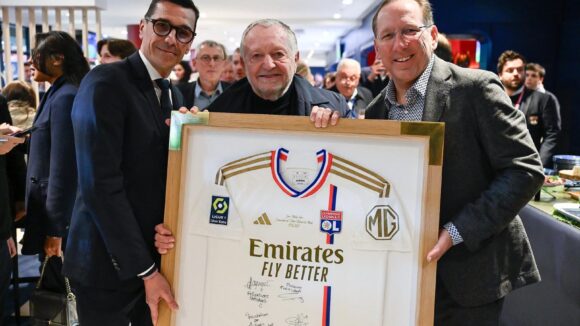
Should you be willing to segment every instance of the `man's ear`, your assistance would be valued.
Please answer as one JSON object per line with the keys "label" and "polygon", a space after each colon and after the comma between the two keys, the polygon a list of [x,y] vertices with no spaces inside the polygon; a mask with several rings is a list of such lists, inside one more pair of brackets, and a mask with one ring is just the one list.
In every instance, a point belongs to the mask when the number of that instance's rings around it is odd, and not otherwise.
{"label": "man's ear", "polygon": [[434,50],[437,48],[438,42],[438,30],[435,24],[431,28],[432,45],[432,49]]}
{"label": "man's ear", "polygon": [[300,57],[300,53],[298,50],[295,55],[295,62],[297,63],[299,61]]}
{"label": "man's ear", "polygon": [[142,41],[143,38],[143,35],[146,22],[144,19],[141,19],[139,26],[139,37]]}

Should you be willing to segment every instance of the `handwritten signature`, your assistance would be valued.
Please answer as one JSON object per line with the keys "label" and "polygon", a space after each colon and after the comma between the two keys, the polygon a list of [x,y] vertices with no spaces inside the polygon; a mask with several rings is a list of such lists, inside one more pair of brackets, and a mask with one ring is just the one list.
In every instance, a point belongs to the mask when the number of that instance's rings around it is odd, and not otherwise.
{"label": "handwritten signature", "polygon": [[249,290],[258,290],[261,292],[265,289],[263,288],[269,287],[269,285],[270,281],[259,281],[252,279],[254,278],[249,278],[251,279],[245,284],[247,285],[243,286]]}
{"label": "handwritten signature", "polygon": [[302,314],[298,314],[298,315],[290,317],[285,320],[286,324],[290,326],[306,326],[309,324],[308,321],[308,315]]}
{"label": "handwritten signature", "polygon": [[277,296],[284,301],[294,300],[296,300],[302,303],[305,301],[301,295],[302,291],[302,287],[300,286],[289,283],[284,284],[286,285],[281,285],[280,288],[283,292]]}

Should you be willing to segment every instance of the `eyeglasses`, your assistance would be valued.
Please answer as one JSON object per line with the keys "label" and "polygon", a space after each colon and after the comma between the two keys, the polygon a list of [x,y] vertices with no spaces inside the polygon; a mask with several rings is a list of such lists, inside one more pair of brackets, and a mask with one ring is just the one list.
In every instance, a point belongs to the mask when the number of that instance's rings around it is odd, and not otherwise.
{"label": "eyeglasses", "polygon": [[392,32],[388,31],[379,36],[377,40],[384,42],[390,42],[394,40],[396,35],[400,34],[401,38],[406,42],[414,41],[419,39],[425,29],[429,28],[433,26],[433,24],[426,25],[415,27],[411,27],[405,28],[399,31],[394,31]]}
{"label": "eyeglasses", "polygon": [[348,82],[354,83],[360,79],[360,76],[358,75],[349,75],[351,76],[345,75],[340,74],[336,76],[336,80],[341,83],[344,84]]}
{"label": "eyeglasses", "polygon": [[179,27],[175,26],[164,20],[152,19],[148,17],[143,18],[149,22],[153,23],[153,30],[156,35],[163,37],[168,36],[172,30],[176,30],[175,36],[178,41],[185,44],[189,43],[193,40],[196,35],[196,33],[190,29],[186,27]]}
{"label": "eyeglasses", "polygon": [[200,60],[207,64],[209,64],[212,60],[216,62],[217,63],[219,63],[225,60],[222,56],[216,55],[212,56],[208,55],[203,55],[198,59]]}

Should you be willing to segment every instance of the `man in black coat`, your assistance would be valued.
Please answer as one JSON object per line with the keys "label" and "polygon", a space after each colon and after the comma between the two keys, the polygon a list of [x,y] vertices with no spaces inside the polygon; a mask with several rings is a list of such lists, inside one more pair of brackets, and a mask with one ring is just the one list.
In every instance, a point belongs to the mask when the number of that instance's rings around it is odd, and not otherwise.
{"label": "man in black coat", "polygon": [[271,19],[255,21],[247,27],[242,36],[241,56],[247,77],[237,82],[229,88],[208,107],[209,112],[248,113],[309,116],[314,106],[329,108],[338,112],[332,115],[337,118],[346,113],[347,107],[344,98],[336,93],[316,88],[302,78],[295,75],[299,56],[295,34],[287,25],[280,21]]}
{"label": "man in black coat", "polygon": [[182,103],[181,93],[169,85],[169,73],[189,49],[194,37],[199,11],[191,0],[153,0],[140,25],[142,44],[139,52],[122,61],[99,66],[88,73],[80,85],[73,107],[72,117],[79,172],[79,187],[70,227],[63,271],[74,285],[81,325],[150,325],[157,320],[157,303],[163,298],[171,308],[177,308],[166,279],[157,270],[160,259],[153,246],[154,226],[162,222],[164,212],[169,130],[167,122],[171,110],[179,108]]}
{"label": "man in black coat", "polygon": [[559,106],[554,96],[548,95],[527,87],[524,85],[525,79],[525,70],[526,60],[522,55],[514,51],[509,50],[502,53],[498,60],[498,73],[507,93],[510,97],[515,108],[524,113],[528,129],[535,145],[539,152],[544,167],[552,167],[552,157],[555,153],[557,148],[559,136],[561,129],[561,122]]}

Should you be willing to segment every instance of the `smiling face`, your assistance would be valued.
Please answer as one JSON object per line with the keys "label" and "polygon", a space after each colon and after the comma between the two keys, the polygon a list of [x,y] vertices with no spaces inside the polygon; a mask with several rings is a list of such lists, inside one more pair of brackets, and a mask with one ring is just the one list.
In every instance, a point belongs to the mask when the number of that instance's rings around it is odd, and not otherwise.
{"label": "smiling face", "polygon": [[[422,27],[425,25],[422,10],[418,3],[412,0],[396,0],[382,7],[379,12],[376,21],[375,50],[379,54],[385,68],[398,90],[407,90],[425,70],[430,60],[432,54],[437,45],[438,32],[436,26]],[[414,37],[402,37],[404,31],[419,30]]]}
{"label": "smiling face", "polygon": [[267,100],[273,101],[281,97],[287,90],[296,71],[299,56],[297,52],[293,53],[290,46],[287,33],[283,30],[281,26],[275,25],[267,26],[257,25],[248,32],[243,42],[244,49],[243,54],[243,63],[245,67],[246,74],[254,92],[260,97]]}
{"label": "smiling face", "polygon": [[[185,53],[189,50],[191,42],[187,43],[178,42],[175,36],[176,31],[174,29],[166,36],[158,36],[153,30],[153,23],[143,19],[140,24],[140,35],[142,42],[140,49],[153,66],[163,77],[167,77],[175,65],[181,61]],[[167,22],[174,26],[185,27],[194,30],[196,18],[194,11],[166,1],[158,2],[155,12],[150,18],[154,20],[162,20]]]}

